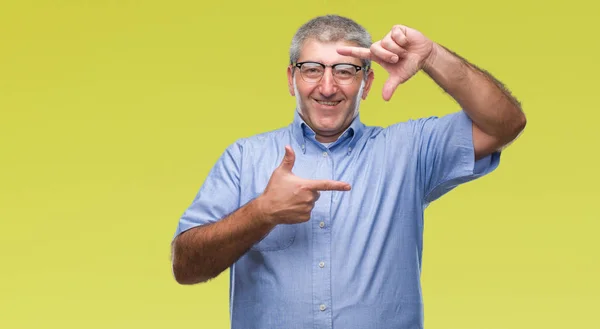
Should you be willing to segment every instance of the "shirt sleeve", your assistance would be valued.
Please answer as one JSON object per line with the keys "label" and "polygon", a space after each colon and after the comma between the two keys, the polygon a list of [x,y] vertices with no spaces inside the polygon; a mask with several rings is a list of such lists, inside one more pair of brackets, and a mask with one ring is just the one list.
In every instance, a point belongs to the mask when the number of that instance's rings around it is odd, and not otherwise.
{"label": "shirt sleeve", "polygon": [[180,234],[190,229],[198,226],[215,222],[224,218],[239,208],[240,196],[240,182],[242,151],[241,143],[237,142],[228,147],[221,155],[210,171],[191,204],[184,212],[180,218],[173,239],[174,239]]}
{"label": "shirt sleeve", "polygon": [[488,174],[497,168],[500,158],[500,151],[495,152],[475,162],[475,155],[473,142],[472,121],[463,110],[440,117],[430,117],[414,121],[414,135],[416,139],[417,158],[420,178],[422,183],[423,199],[425,203],[429,203],[439,198],[459,185],[463,184]]}

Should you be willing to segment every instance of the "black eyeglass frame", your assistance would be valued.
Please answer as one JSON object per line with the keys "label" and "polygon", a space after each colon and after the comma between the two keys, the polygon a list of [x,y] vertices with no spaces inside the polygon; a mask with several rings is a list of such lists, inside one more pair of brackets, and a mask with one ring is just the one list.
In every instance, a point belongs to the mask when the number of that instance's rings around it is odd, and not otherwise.
{"label": "black eyeglass frame", "polygon": [[[356,70],[356,72],[351,82],[355,81],[356,77],[361,70],[365,72],[367,72],[369,68],[368,66],[360,66],[355,64],[349,63],[338,63],[330,65],[327,65],[319,62],[311,61],[305,61],[303,62],[299,62],[291,63],[295,68],[301,69],[302,65],[307,63],[320,65],[323,69],[324,71],[327,67],[331,67],[333,70],[337,66],[342,65],[346,65],[353,66]],[[322,75],[320,79],[314,82],[310,82],[306,81],[309,83],[317,83],[322,79],[323,75]]]}

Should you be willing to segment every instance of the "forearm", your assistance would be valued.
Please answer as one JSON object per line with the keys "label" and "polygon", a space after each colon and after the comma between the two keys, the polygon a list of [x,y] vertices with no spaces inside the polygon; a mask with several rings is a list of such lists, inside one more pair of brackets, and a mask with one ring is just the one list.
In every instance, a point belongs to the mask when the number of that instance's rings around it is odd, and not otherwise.
{"label": "forearm", "polygon": [[217,222],[189,230],[181,234],[173,244],[173,271],[178,284],[193,284],[203,282],[215,277],[229,267],[243,255],[249,248],[272,230],[275,225],[268,222],[262,212],[258,199],[256,199],[243,206],[227,217]]}
{"label": "forearm", "polygon": [[503,143],[507,143],[516,138],[525,125],[525,117],[518,102],[503,85],[488,73],[482,70],[440,45],[434,44],[432,54],[426,62],[423,69],[438,85],[457,101],[476,126],[483,132],[488,135],[496,138]]}

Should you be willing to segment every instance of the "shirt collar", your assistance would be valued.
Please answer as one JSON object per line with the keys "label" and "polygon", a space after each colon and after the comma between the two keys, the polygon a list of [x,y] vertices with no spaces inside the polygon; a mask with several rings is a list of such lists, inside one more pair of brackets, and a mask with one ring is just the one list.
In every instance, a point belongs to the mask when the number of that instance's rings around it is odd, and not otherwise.
{"label": "shirt collar", "polygon": [[[292,135],[301,148],[303,153],[306,153],[306,144],[309,139],[317,142],[315,138],[315,133],[301,117],[297,110],[294,110],[294,117],[292,125]],[[349,155],[352,151],[357,143],[363,135],[366,126],[360,121],[360,114],[358,114],[353,120],[348,128],[342,133],[338,139],[340,141],[350,137],[350,142],[347,146],[347,154]]]}

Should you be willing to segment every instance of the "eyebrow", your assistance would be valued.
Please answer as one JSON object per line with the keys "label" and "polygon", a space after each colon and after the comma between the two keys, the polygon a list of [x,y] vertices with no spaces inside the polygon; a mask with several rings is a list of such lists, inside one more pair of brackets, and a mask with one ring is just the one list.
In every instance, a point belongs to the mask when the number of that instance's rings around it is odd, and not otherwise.
{"label": "eyebrow", "polygon": [[328,66],[334,65],[338,65],[342,64],[349,65],[354,65],[362,67],[363,66],[362,63],[358,64],[351,63],[347,62],[338,62],[331,64],[326,64],[322,62],[318,61],[310,60],[305,60],[301,61],[297,61],[296,63],[304,63],[308,62],[317,63],[325,65],[330,65]]}

